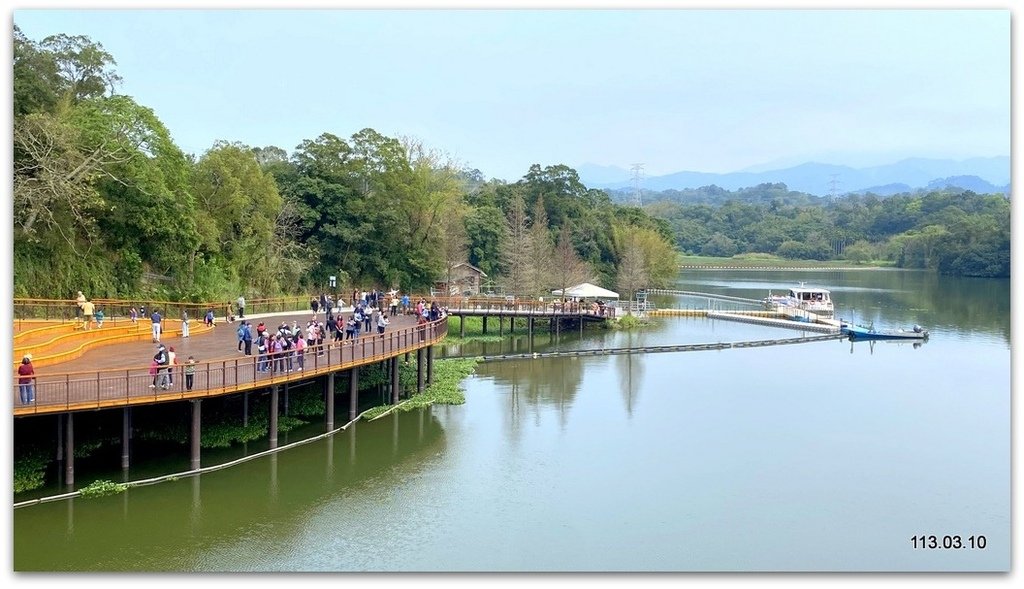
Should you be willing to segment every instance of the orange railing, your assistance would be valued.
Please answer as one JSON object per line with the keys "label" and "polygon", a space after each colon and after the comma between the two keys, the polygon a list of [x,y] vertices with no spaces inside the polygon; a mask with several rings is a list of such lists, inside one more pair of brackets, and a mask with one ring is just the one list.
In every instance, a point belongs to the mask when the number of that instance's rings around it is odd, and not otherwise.
{"label": "orange railing", "polygon": [[[236,301],[194,303],[188,302],[139,299],[118,299],[92,298],[96,309],[102,309],[106,321],[114,325],[127,321],[132,307],[140,311],[144,307],[147,315],[157,308],[163,317],[169,319],[180,319],[182,311],[188,312],[190,318],[201,320],[208,310],[212,309],[217,318],[224,318],[229,305],[233,314],[237,314]],[[72,322],[78,320],[78,307],[75,300],[34,299],[30,298],[14,298],[13,312],[14,322],[36,320],[63,322]],[[310,297],[303,295],[284,297],[247,299],[245,309],[246,315],[288,311],[301,311],[309,308]]]}
{"label": "orange railing", "polygon": [[379,361],[434,344],[447,335],[447,318],[436,321],[380,334],[368,334],[355,339],[336,342],[307,348],[301,358],[293,352],[274,357],[257,355],[195,364],[192,389],[187,391],[185,384],[184,366],[180,364],[167,368],[173,371],[173,385],[165,389],[161,387],[164,374],[151,375],[149,366],[97,371],[37,374],[35,385],[34,403],[20,404],[18,377],[13,378],[14,415],[18,416],[156,403],[175,400],[201,398],[260,388],[275,384],[306,379]]}

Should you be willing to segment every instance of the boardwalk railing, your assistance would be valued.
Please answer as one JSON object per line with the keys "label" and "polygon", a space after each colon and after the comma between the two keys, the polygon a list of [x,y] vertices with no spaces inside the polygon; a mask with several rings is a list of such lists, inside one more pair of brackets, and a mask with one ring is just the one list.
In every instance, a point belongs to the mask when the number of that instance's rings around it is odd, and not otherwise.
{"label": "boardwalk railing", "polygon": [[35,401],[30,404],[20,404],[18,377],[14,377],[14,416],[125,406],[214,396],[287,382],[293,382],[328,373],[376,362],[439,342],[447,333],[447,317],[436,321],[380,334],[368,334],[355,339],[333,342],[307,348],[301,356],[292,351],[278,355],[255,355],[195,364],[192,389],[186,391],[185,366],[162,367],[157,375],[151,374],[149,366],[99,371],[37,374],[35,385]]}
{"label": "boardwalk railing", "polygon": [[435,297],[432,301],[445,308],[452,314],[510,314],[548,316],[577,316],[613,318],[616,310],[610,305],[598,305],[586,302],[563,302],[559,300],[542,301],[530,299],[483,297]]}
{"label": "boardwalk railing", "polygon": [[[105,316],[105,322],[115,323],[128,317],[132,306],[139,310],[145,308],[147,316],[154,310],[159,310],[163,317],[169,319],[180,319],[182,311],[187,311],[191,320],[201,320],[208,310],[213,309],[216,318],[220,320],[224,318],[229,306],[233,314],[237,314],[236,301],[192,303],[188,302],[161,301],[140,299],[136,300],[92,298],[96,310],[102,309]],[[14,298],[13,314],[14,320],[37,320],[63,322],[70,322],[78,320],[78,307],[75,300],[34,299],[30,298]],[[246,315],[290,311],[300,311],[309,309],[310,297],[305,295],[270,298],[259,298],[246,301],[245,311]]]}

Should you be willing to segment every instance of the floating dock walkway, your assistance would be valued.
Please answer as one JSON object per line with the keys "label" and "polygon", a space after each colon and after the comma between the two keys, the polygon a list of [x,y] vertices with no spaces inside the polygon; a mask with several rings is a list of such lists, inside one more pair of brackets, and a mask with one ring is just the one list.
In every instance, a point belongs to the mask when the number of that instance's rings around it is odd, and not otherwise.
{"label": "floating dock walkway", "polygon": [[830,334],[839,334],[841,330],[841,323],[836,320],[821,317],[813,313],[796,309],[776,311],[718,311],[698,309],[659,309],[648,312],[649,316],[684,316],[726,320],[806,331],[813,331]]}
{"label": "floating dock walkway", "polygon": [[633,348],[609,348],[557,351],[553,352],[506,354],[487,356],[461,356],[453,358],[471,358],[484,361],[576,357],[629,354],[638,353],[657,353],[735,349],[806,343],[836,340],[846,336],[834,334],[777,339],[730,342],[652,346]]}

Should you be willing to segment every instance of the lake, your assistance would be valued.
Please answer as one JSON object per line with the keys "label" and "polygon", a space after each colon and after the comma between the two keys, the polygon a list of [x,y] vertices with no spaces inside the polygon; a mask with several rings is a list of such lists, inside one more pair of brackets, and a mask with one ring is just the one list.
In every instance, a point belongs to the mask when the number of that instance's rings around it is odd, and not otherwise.
{"label": "lake", "polygon": [[[886,328],[922,324],[932,335],[923,345],[842,340],[751,349],[496,361],[478,364],[477,373],[465,381],[467,404],[392,415],[318,441],[210,474],[130,490],[116,496],[55,502],[14,510],[14,570],[93,571],[1005,571],[1010,567],[1010,280],[947,278],[924,272],[874,270],[870,271],[684,271],[675,288],[756,298],[803,282],[831,289],[837,317]],[[537,351],[797,337],[800,331],[697,318],[659,318],[655,326],[635,331],[595,330],[537,335]],[[707,300],[661,295],[652,299],[660,307],[701,307]],[[469,353],[526,348],[522,341],[465,347]],[[959,535],[963,549],[926,548],[933,534],[939,546]]]}

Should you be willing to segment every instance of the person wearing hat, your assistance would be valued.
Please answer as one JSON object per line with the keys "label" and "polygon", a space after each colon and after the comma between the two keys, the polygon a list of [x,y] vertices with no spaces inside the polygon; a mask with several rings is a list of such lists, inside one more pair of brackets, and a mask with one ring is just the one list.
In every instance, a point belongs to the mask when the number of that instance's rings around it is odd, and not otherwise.
{"label": "person wearing hat", "polygon": [[82,291],[77,291],[76,306],[77,306],[76,311],[76,318],[80,318],[82,314],[82,305],[86,302],[86,298]]}
{"label": "person wearing hat", "polygon": [[31,362],[32,358],[31,354],[25,354],[18,369],[19,381],[19,391],[22,404],[31,404],[35,402],[34,388],[35,380],[33,367]]}

